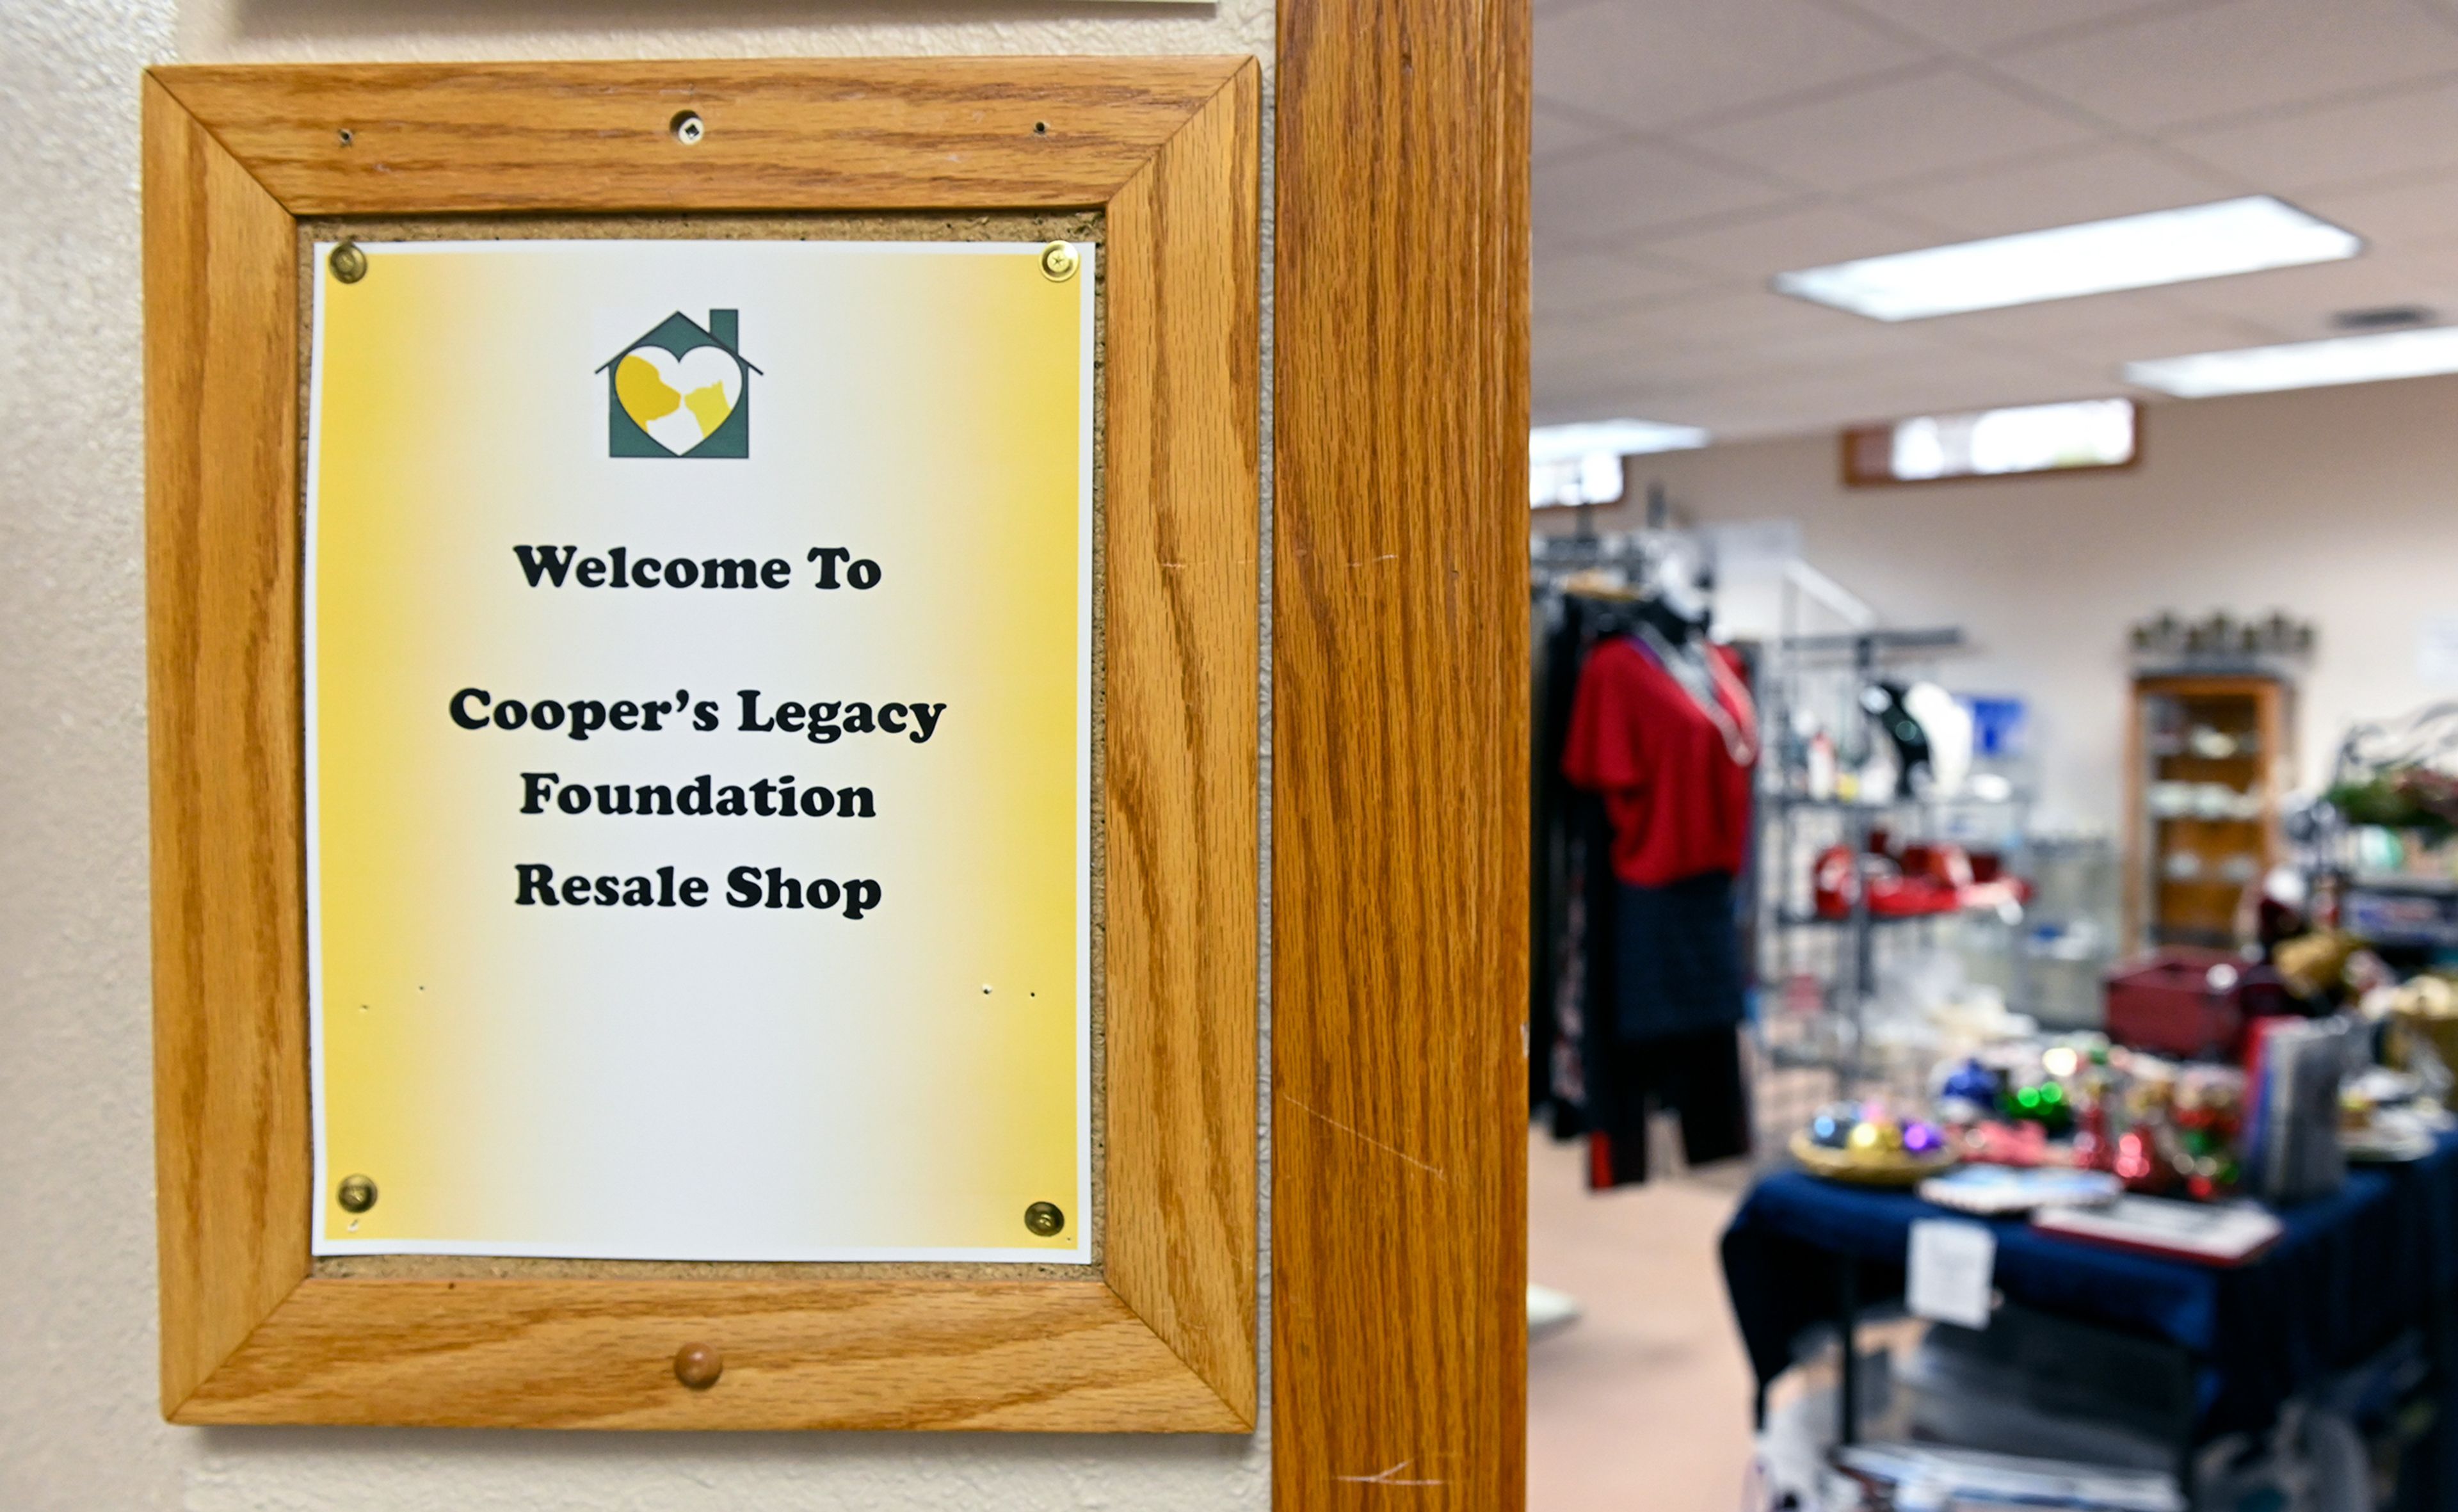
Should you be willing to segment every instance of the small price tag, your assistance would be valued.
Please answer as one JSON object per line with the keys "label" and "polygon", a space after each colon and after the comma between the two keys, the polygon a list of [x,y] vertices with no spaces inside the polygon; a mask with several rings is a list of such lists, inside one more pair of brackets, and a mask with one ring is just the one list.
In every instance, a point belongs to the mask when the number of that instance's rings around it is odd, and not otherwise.
{"label": "small price tag", "polygon": [[1913,1315],[1977,1330],[1987,1327],[1991,1308],[1995,1241],[1993,1232],[1982,1224],[1949,1220],[1916,1220],[1910,1227],[1906,1295],[1907,1308]]}

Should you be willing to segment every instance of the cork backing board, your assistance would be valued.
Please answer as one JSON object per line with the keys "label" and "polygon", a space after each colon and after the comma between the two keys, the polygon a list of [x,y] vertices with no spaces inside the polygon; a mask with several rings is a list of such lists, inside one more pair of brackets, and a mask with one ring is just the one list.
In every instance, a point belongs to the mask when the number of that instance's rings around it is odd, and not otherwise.
{"label": "cork backing board", "polygon": [[[981,1261],[872,1261],[781,1262],[631,1260],[414,1254],[313,1256],[309,1274],[320,1277],[437,1279],[623,1279],[773,1280],[823,1276],[851,1278],[1103,1280],[1105,1273],[1105,837],[1104,774],[1106,645],[1104,606],[1107,258],[1094,257],[1094,316],[1091,788],[1090,1187],[1089,1264]],[[316,244],[354,238],[370,242],[604,239],[1090,242],[1107,251],[1100,211],[1049,214],[833,214],[663,217],[321,218],[298,221],[300,300],[299,477],[307,478],[308,422],[313,386],[312,282],[321,270]],[[304,489],[294,505],[303,525]],[[684,1116],[678,1108],[654,1116]]]}

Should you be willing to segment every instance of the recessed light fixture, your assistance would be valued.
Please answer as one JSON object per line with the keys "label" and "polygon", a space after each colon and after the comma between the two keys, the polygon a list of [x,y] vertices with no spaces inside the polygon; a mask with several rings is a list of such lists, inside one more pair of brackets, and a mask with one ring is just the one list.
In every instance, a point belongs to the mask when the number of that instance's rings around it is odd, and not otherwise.
{"label": "recessed light fixture", "polygon": [[1927,318],[2352,258],[2363,248],[2361,238],[2269,197],[2258,196],[1942,246],[1777,275],[1772,286],[1783,293],[1886,321]]}
{"label": "recessed light fixture", "polygon": [[2179,397],[2194,398],[2364,383],[2458,372],[2458,327],[2443,326],[2268,346],[2212,352],[2129,362],[2123,367],[2126,382]]}
{"label": "recessed light fixture", "polygon": [[1531,507],[1610,504],[1623,496],[1624,481],[1620,459],[1629,455],[1702,447],[1710,442],[1710,433],[1698,427],[1630,419],[1531,427],[1530,445]]}

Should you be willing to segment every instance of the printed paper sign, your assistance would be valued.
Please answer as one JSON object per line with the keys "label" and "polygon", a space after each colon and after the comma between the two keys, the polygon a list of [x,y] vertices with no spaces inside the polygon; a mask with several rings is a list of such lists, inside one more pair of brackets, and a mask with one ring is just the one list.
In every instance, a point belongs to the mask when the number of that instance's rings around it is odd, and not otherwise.
{"label": "printed paper sign", "polygon": [[2419,622],[2416,644],[2416,669],[2419,681],[2432,688],[2458,688],[2458,615],[2437,614],[2426,616]]}
{"label": "printed paper sign", "polygon": [[318,1254],[417,1253],[706,1260],[1089,1260],[1094,248],[1046,268],[1040,244],[599,240],[363,244],[365,274],[342,282],[318,248],[304,580],[310,982]]}
{"label": "printed paper sign", "polygon": [[1906,1308],[1914,1315],[1976,1330],[1986,1328],[1992,1309],[1994,1233],[1986,1225],[1953,1220],[1916,1220],[1910,1225],[1906,1290]]}

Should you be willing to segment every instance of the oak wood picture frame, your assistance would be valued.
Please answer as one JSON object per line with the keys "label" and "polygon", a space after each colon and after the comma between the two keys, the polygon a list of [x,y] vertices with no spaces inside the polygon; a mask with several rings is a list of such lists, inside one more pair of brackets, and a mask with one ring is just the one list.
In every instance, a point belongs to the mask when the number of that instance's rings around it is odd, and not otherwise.
{"label": "oak wood picture frame", "polygon": [[[171,1421],[692,1429],[876,1428],[1246,1432],[1256,1423],[1260,469],[1259,69],[1244,57],[192,67],[151,70],[143,89],[148,629],[161,1406]],[[1106,219],[1104,446],[1105,1071],[1102,1262],[1085,1279],[897,1274],[817,1265],[720,1279],[672,1274],[412,1277],[322,1274],[311,1261],[301,652],[300,220],[310,217],[1098,209]],[[680,1385],[672,1359],[686,1342],[715,1347],[724,1371],[705,1391]],[[687,108],[706,122],[705,138],[684,146],[669,126]]]}

